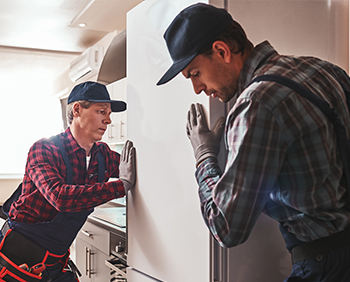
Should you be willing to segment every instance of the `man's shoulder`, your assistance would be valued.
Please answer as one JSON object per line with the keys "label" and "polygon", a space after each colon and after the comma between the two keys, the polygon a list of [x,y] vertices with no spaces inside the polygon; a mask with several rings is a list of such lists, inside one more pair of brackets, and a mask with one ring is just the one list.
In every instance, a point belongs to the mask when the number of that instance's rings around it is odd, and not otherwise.
{"label": "man's shoulder", "polygon": [[28,153],[28,157],[32,159],[40,160],[48,158],[52,158],[56,156],[58,152],[59,148],[57,147],[56,146],[50,138],[42,138],[33,143],[33,144],[30,148]]}
{"label": "man's shoulder", "polygon": [[[62,142],[62,144],[66,143],[65,140],[68,140],[69,143],[69,141],[65,133],[66,132],[64,132],[48,137],[44,137],[34,142],[32,146],[31,145],[31,149],[35,149],[40,148],[43,150],[47,149],[48,150],[57,150],[58,148],[59,147],[55,144],[58,142]],[[57,141],[55,141],[54,142],[55,138]]]}
{"label": "man's shoulder", "polygon": [[47,138],[45,137],[43,138],[42,138],[38,140],[33,143],[32,147],[50,147],[54,144],[51,138]]}

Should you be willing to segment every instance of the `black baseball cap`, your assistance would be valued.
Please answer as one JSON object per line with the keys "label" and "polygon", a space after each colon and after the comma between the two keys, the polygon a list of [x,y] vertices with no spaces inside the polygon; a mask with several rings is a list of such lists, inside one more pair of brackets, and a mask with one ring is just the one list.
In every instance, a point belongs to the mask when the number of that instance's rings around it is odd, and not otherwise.
{"label": "black baseball cap", "polygon": [[75,86],[71,92],[68,98],[67,104],[77,101],[81,101],[83,100],[92,102],[111,103],[111,108],[112,112],[121,112],[126,110],[127,104],[123,101],[115,100],[111,100],[109,94],[105,85],[96,82],[88,81],[82,83]]}
{"label": "black baseball cap", "polygon": [[164,34],[164,38],[166,42],[168,50],[173,61],[173,64],[158,82],[157,85],[163,84],[171,80],[189,64],[198,54],[200,50],[218,35],[233,22],[231,15],[226,10],[202,3],[197,3],[186,8],[178,14],[169,26]]}

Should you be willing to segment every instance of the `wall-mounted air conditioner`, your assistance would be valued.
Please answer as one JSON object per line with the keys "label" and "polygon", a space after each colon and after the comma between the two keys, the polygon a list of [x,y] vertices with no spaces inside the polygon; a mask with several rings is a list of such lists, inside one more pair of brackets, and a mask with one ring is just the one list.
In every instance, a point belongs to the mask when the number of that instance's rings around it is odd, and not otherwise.
{"label": "wall-mounted air conditioner", "polygon": [[69,72],[68,74],[70,79],[74,82],[85,76],[89,74],[89,76],[90,76],[97,73],[101,64],[103,57],[103,47],[101,46],[92,46],[87,49],[77,58],[71,62]]}

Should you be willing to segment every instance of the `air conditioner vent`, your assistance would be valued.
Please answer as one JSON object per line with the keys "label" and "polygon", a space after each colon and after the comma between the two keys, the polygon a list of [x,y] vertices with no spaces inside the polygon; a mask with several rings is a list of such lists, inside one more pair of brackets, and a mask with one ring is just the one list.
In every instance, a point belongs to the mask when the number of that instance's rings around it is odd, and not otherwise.
{"label": "air conditioner vent", "polygon": [[103,57],[103,47],[101,46],[92,46],[84,51],[80,56],[71,62],[69,72],[69,78],[74,82],[75,82],[88,74],[96,74],[98,71],[102,61]]}

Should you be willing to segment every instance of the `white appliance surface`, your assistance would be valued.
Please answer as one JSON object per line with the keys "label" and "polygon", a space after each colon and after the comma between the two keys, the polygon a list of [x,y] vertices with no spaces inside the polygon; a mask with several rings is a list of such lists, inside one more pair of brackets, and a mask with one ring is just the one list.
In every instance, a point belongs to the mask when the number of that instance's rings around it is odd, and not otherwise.
{"label": "white appliance surface", "polygon": [[[211,270],[211,261],[214,257],[210,248],[210,237],[201,215],[196,182],[194,176],[195,167],[192,149],[185,131],[187,112],[192,102],[200,102],[206,107],[212,125],[224,111],[223,106],[215,100],[209,99],[203,94],[195,96],[190,81],[186,81],[181,74],[163,86],[156,86],[157,82],[172,63],[163,38],[163,33],[176,14],[185,7],[198,1],[190,0],[146,0],[129,12],[127,17],[128,139],[132,140],[137,150],[137,188],[128,195],[128,265],[157,279],[156,281],[179,282],[212,282],[214,274]],[[227,7],[229,11],[237,21],[241,23],[254,45],[268,39],[280,54],[310,55],[329,60],[348,70],[348,31],[348,20],[349,2],[344,0],[311,0],[307,1],[261,0],[229,0]],[[216,265],[215,276],[223,282],[279,282],[289,275],[291,268],[291,260],[278,229],[278,224],[262,214],[257,223],[249,239],[242,245],[229,249],[221,249],[221,253],[215,256]],[[151,280],[136,271],[128,271],[128,282],[141,282]],[[224,1],[208,1],[217,6],[224,7]]]}
{"label": "white appliance surface", "polygon": [[234,18],[242,25],[246,32],[249,39],[255,44],[268,40],[280,54],[304,56],[313,56],[330,61],[348,71],[349,69],[349,0],[294,0],[290,1],[280,0],[228,0],[228,10]]}
{"label": "white appliance surface", "polygon": [[[128,265],[162,281],[173,282],[209,281],[209,263],[210,259],[209,246],[210,235],[201,217],[197,191],[197,185],[194,177],[195,163],[191,145],[185,133],[187,113],[192,102],[200,102],[208,107],[209,99],[203,95],[197,96],[193,94],[191,83],[179,75],[170,83],[157,87],[156,83],[171,64],[171,60],[167,52],[163,35],[166,28],[178,12],[183,8],[196,1],[191,0],[171,1],[146,0],[127,14],[127,61],[128,139],[132,140],[137,151],[137,186],[128,196]],[[128,276],[130,282],[143,281]]]}
{"label": "white appliance surface", "polygon": [[161,280],[159,280],[153,277],[151,277],[146,274],[142,273],[139,271],[133,268],[130,268],[130,266],[127,270],[127,281],[147,282],[161,282]]}

